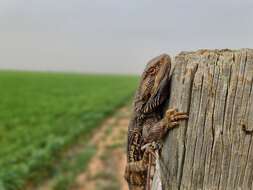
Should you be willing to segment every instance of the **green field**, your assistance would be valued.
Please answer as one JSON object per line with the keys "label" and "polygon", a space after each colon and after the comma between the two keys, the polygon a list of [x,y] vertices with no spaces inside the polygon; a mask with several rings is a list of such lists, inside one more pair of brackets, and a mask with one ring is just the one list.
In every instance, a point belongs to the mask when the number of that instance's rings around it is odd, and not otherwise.
{"label": "green field", "polygon": [[124,104],[132,96],[137,83],[137,77],[133,76],[90,75],[55,73],[25,72],[13,72],[1,71],[0,74],[0,143],[0,189],[12,190],[21,188],[26,184],[27,180],[31,181],[47,175],[52,168],[58,157],[60,152],[64,151],[69,145],[73,144],[78,137],[87,138],[91,132],[101,121],[118,107]]}

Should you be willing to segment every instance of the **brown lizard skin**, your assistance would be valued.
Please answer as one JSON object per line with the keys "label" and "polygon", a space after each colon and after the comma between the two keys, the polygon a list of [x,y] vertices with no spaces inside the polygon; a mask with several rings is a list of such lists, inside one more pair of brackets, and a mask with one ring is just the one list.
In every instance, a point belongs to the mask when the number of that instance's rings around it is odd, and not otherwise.
{"label": "brown lizard skin", "polygon": [[169,129],[178,125],[178,121],[188,118],[186,114],[187,113],[179,112],[175,109],[170,109],[162,116],[165,101],[168,99],[170,83],[169,85],[169,76],[171,68],[171,59],[169,55],[163,54],[149,61],[141,77],[140,83],[135,96],[133,114],[128,129],[127,156],[127,163],[125,171],[125,178],[128,182],[129,190],[147,190],[147,184],[148,166],[150,163],[150,157],[149,152],[146,148],[146,151],[141,149],[142,146],[148,143],[161,141]]}

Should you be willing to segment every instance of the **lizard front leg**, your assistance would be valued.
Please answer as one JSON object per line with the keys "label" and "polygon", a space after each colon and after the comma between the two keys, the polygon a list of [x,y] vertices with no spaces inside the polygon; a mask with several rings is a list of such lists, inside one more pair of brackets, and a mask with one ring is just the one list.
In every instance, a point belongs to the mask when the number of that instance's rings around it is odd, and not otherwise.
{"label": "lizard front leg", "polygon": [[158,122],[153,125],[145,126],[143,128],[143,133],[144,142],[146,143],[157,142],[164,138],[165,135],[167,134],[168,130],[178,126],[180,121],[184,120],[188,118],[187,114],[184,112],[178,112],[177,109],[168,109],[165,114],[164,118],[162,119]]}

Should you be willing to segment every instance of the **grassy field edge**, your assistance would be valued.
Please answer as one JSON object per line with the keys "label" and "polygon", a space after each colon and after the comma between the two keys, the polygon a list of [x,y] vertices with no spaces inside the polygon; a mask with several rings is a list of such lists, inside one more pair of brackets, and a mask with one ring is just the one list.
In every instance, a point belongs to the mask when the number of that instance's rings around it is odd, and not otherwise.
{"label": "grassy field edge", "polygon": [[[58,148],[58,150],[51,153],[47,155],[55,158],[50,164],[45,160],[41,160],[42,163],[48,163],[45,165],[41,165],[35,169],[37,171],[32,171],[33,173],[24,180],[24,184],[17,189],[31,189],[31,190],[35,187],[39,185],[45,180],[54,176],[49,174],[55,173],[57,176],[55,180],[54,190],[62,190],[67,189],[72,185],[73,181],[78,173],[86,168],[90,160],[96,151],[96,147],[87,145],[84,150],[73,159],[73,163],[69,163],[68,160],[64,160],[67,151],[71,149],[73,146],[77,146],[78,143],[83,144],[81,143],[89,140],[89,136],[96,130],[105,119],[113,114],[121,107],[127,104],[131,98],[133,94],[131,94],[125,99],[120,102],[111,110],[104,115],[104,117],[97,121],[91,126],[87,128],[83,131],[80,131],[80,136],[73,136],[70,140],[69,138],[69,143],[63,144],[62,148]],[[58,173],[64,174],[64,170],[68,169],[72,170],[70,175],[62,175]]]}
{"label": "grassy field edge", "polygon": [[[112,114],[116,110],[128,102],[133,95],[133,86],[129,90],[125,90],[124,93],[115,93],[113,89],[120,91],[127,87],[126,78],[122,85],[118,85],[122,83],[117,81],[116,86],[112,84],[116,87],[109,87],[109,90],[104,90],[108,88],[104,85],[95,87],[95,90],[99,90],[97,97],[112,96],[110,99],[100,100],[91,107],[92,111],[96,108],[94,116],[91,111],[88,115],[83,116],[83,114],[87,114],[87,110],[84,113],[77,110],[70,110],[70,117],[73,112],[77,117],[71,117],[67,124],[62,122],[56,124],[59,126],[62,124],[66,126],[72,125],[71,133],[61,139],[61,133],[51,138],[47,137],[43,143],[36,145],[39,149],[35,151],[28,157],[24,158],[29,162],[22,163],[23,157],[14,157],[10,156],[1,158],[0,166],[4,166],[4,170],[0,171],[0,190],[20,190],[26,188],[35,186],[55,174],[60,170],[56,166],[64,155],[64,153],[77,143],[80,139],[83,141],[88,141],[88,138],[104,119]],[[82,153],[78,159],[82,160],[84,168],[94,153],[95,147],[88,147]],[[26,82],[26,84],[30,85],[32,90],[34,89],[35,81],[26,80],[20,82],[20,78],[26,75],[26,73],[21,73],[18,78],[11,82],[11,85],[13,85],[11,93],[15,94],[18,89],[16,88],[17,84],[16,83]],[[77,80],[76,77],[82,77],[74,75],[73,81],[66,81],[60,73],[57,79],[54,74],[52,76],[54,80],[64,81],[64,92],[69,90],[65,86],[72,88],[72,83]],[[91,115],[93,119],[86,123],[85,126],[76,126],[80,124]],[[45,72],[45,79],[39,79],[46,84],[50,80],[46,79],[49,75]],[[8,71],[6,77],[1,76],[3,79],[1,83],[8,81]],[[78,94],[78,98],[81,97],[86,88],[82,86],[83,90]],[[37,73],[29,73],[30,77],[37,77]],[[6,91],[1,94],[10,99],[9,95]],[[110,84],[100,77],[100,81],[105,84]],[[56,117],[65,117],[65,115],[59,115],[55,112]],[[65,107],[61,104],[61,109],[69,109],[69,107]],[[55,87],[56,82],[50,86],[50,88]],[[102,109],[100,110],[99,104],[102,103]],[[80,112],[80,117],[78,122],[74,122],[79,117]],[[80,86],[81,82],[80,80],[79,83],[74,85]],[[19,87],[21,94],[24,90]],[[11,77],[13,77],[15,73],[11,72]],[[98,80],[93,77],[93,81]],[[114,81],[114,77],[109,80]],[[30,120],[32,124],[35,120]],[[79,103],[84,104],[78,99]],[[18,160],[21,164],[17,165]],[[90,83],[86,81],[87,85]],[[9,168],[12,170],[5,170]],[[100,84],[98,81],[96,84]],[[34,92],[36,92],[37,86]],[[116,94],[122,94],[119,96]],[[6,125],[8,128],[10,125]]]}

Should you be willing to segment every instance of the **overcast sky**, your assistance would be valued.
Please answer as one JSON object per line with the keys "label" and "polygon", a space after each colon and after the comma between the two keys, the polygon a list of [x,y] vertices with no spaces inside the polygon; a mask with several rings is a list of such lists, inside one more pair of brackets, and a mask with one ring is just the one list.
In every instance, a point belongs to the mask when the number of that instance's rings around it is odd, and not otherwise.
{"label": "overcast sky", "polygon": [[149,59],[164,52],[174,55],[181,50],[193,50],[201,48],[232,48],[253,47],[253,0],[187,0],[183,1],[177,0],[0,0],[0,68],[7,69],[40,70],[49,70],[110,73],[140,73]]}

